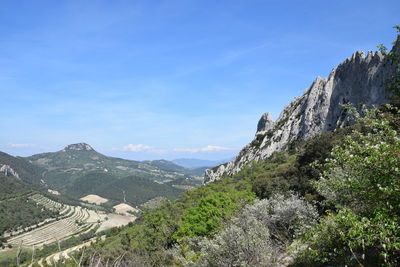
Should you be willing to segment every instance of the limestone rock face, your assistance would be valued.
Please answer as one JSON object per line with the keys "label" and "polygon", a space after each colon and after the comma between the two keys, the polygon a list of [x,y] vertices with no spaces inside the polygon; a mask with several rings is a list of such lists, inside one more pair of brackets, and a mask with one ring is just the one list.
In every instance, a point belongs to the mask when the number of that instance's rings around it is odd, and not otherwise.
{"label": "limestone rock face", "polygon": [[75,144],[72,144],[65,147],[62,151],[72,150],[81,151],[85,150],[88,151],[93,151],[94,149],[89,145],[85,143],[79,143]]}
{"label": "limestone rock face", "polygon": [[6,176],[12,176],[17,178],[20,179],[19,174],[13,169],[8,165],[0,165],[0,173],[2,173]]}
{"label": "limestone rock face", "polygon": [[342,104],[350,104],[358,108],[362,103],[368,108],[388,102],[389,94],[385,89],[385,81],[394,73],[394,67],[389,59],[379,51],[374,53],[370,52],[366,55],[362,52],[358,51],[344,61],[332,70],[328,78],[317,77],[311,85],[302,96],[296,98],[284,108],[278,119],[274,122],[268,112],[263,115],[258,124],[255,139],[241,150],[234,161],[206,170],[204,183],[219,179],[223,175],[234,175],[253,160],[258,161],[268,158],[273,152],[285,150],[290,142],[301,139],[308,139],[323,131],[331,131],[339,127],[350,125],[349,117]]}
{"label": "limestone rock face", "polygon": [[274,121],[271,116],[268,112],[267,112],[263,114],[259,121],[257,126],[257,130],[256,135],[258,134],[262,134],[267,131],[273,128],[274,124]]}

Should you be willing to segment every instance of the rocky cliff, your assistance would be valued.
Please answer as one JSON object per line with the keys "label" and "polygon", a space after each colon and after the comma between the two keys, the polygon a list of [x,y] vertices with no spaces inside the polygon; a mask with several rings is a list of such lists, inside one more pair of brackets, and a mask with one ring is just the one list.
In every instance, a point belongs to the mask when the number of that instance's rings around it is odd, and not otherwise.
{"label": "rocky cliff", "polygon": [[78,143],[76,144],[72,144],[65,147],[62,151],[64,152],[69,150],[82,151],[94,151],[94,149],[89,145],[85,143]]}
{"label": "rocky cliff", "polygon": [[12,176],[17,178],[20,179],[19,174],[13,169],[8,165],[1,165],[0,163],[0,173],[2,173],[6,176]]}
{"label": "rocky cliff", "polygon": [[[385,89],[385,81],[394,73],[394,68],[389,57],[379,52],[365,54],[361,51],[357,51],[331,71],[328,78],[317,77],[303,95],[294,99],[290,104],[285,107],[276,121],[267,113],[263,114],[257,125],[257,130],[254,140],[240,151],[235,160],[206,171],[204,182],[206,183],[218,179],[224,174],[229,175],[235,174],[244,166],[253,161],[263,160],[270,156],[273,152],[285,150],[290,142],[297,140],[310,138],[323,131],[331,131],[339,127],[345,126],[350,123],[345,109],[342,104],[350,104],[358,108],[362,103],[369,107],[388,102],[389,94]],[[392,49],[399,50],[399,46],[397,45]]]}

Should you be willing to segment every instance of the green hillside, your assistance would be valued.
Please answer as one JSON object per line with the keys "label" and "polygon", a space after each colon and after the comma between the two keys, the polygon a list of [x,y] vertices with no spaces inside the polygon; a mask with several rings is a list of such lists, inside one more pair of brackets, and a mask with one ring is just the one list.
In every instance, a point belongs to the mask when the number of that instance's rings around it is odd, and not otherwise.
{"label": "green hillside", "polygon": [[[57,190],[62,194],[78,199],[88,194],[96,194],[118,202],[124,201],[123,192],[125,190],[125,197],[126,201],[133,205],[139,205],[154,197],[161,196],[171,198],[175,198],[184,190],[195,186],[201,184],[201,178],[191,174],[191,171],[166,160],[140,162],[105,156],[97,152],[87,144],[82,143],[70,145],[58,152],[44,153],[24,158],[30,163],[35,165],[44,170],[43,175],[43,179],[48,187]],[[185,186],[182,188],[182,181],[185,181]]]}
{"label": "green hillside", "polygon": [[162,196],[174,199],[183,191],[167,184],[161,184],[139,176],[128,176],[121,178],[116,178],[113,174],[93,171],[94,172],[87,173],[76,179],[65,187],[65,194],[75,198],[80,198],[88,194],[96,194],[119,203],[124,201],[124,191],[125,193],[125,201],[134,206],[137,206],[155,197]]}
{"label": "green hillside", "polygon": [[29,184],[34,185],[40,185],[41,183],[42,175],[46,170],[34,164],[32,164],[23,158],[18,157],[14,157],[6,153],[2,152],[0,152],[0,165],[7,165],[17,172],[20,178],[20,179]]}
{"label": "green hillside", "polygon": [[1,173],[0,174],[0,200],[9,199],[22,195],[26,194],[32,191],[32,188],[22,182],[14,177],[10,177],[6,176]]}
{"label": "green hillside", "polygon": [[192,186],[193,185],[200,184],[198,179],[193,179],[196,178],[192,176],[204,177],[205,170],[209,167],[190,168],[186,168],[179,165],[171,161],[163,160],[154,160],[150,161],[144,161],[142,162],[159,168],[166,171],[176,172],[186,174],[186,176],[179,179],[185,178],[189,178],[185,180],[190,180]]}

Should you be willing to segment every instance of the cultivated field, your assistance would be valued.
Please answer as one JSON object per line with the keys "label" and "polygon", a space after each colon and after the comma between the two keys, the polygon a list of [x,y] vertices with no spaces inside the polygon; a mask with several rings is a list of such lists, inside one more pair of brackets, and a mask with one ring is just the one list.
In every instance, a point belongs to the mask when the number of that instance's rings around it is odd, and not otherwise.
{"label": "cultivated field", "polygon": [[[0,249],[0,256],[4,256],[11,251],[15,252],[20,245],[23,250],[31,250],[33,246],[37,249],[42,247],[43,245],[64,240],[72,236],[76,236],[88,232],[93,229],[97,232],[119,226],[125,225],[135,220],[136,216],[111,213],[107,214],[103,212],[96,211],[79,206],[72,206],[59,203],[43,196],[44,195],[36,194],[29,197],[36,202],[44,206],[49,209],[59,211],[59,218],[50,218],[40,223],[12,233],[7,235],[7,243],[12,245],[13,248]],[[68,257],[68,254],[74,251],[90,244],[90,242],[85,243],[44,258],[39,261],[41,267],[44,262],[49,263],[62,257]],[[134,208],[127,205],[120,205],[116,208],[119,212],[123,213]],[[95,239],[90,240],[94,241]]]}
{"label": "cultivated field", "polygon": [[30,246],[35,245],[37,248],[45,244],[55,242],[65,239],[70,236],[83,233],[88,231],[96,226],[97,222],[101,222],[102,218],[96,212],[81,207],[77,207],[61,204],[44,197],[37,194],[30,198],[50,209],[59,210],[60,212],[60,217],[37,228],[25,233],[20,234],[9,239],[7,242],[15,246],[23,245],[21,246]]}
{"label": "cultivated field", "polygon": [[120,214],[124,214],[129,215],[129,212],[138,212],[139,210],[125,203],[121,203],[113,207],[116,213]]}
{"label": "cultivated field", "polygon": [[[60,252],[55,253],[45,258],[40,259],[38,262],[38,263],[40,266],[44,266],[43,262],[44,263],[45,262],[49,265],[56,265],[57,262],[62,259],[66,259],[70,258],[70,254],[85,247],[90,246],[90,244],[96,240],[98,238],[93,238],[88,241],[79,245],[75,246]],[[105,235],[101,237],[101,241],[105,239]]]}
{"label": "cultivated field", "polygon": [[80,200],[85,201],[86,201],[92,204],[96,204],[98,205],[104,203],[105,203],[109,200],[107,199],[97,195],[91,194],[89,195],[88,195],[84,197],[80,198]]}

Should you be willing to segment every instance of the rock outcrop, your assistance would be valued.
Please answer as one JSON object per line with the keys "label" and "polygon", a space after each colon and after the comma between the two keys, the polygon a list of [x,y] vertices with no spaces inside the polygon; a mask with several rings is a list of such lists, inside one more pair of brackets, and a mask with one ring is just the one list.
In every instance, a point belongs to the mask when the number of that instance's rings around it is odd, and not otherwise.
{"label": "rock outcrop", "polygon": [[81,151],[85,151],[83,150],[90,151],[94,151],[94,149],[89,145],[85,143],[78,143],[76,144],[72,144],[65,147],[62,151],[72,150]]}
{"label": "rock outcrop", "polygon": [[274,125],[274,121],[271,116],[268,112],[267,112],[263,114],[259,121],[257,125],[257,130],[256,135],[261,134],[268,131],[272,129]]}
{"label": "rock outcrop", "polygon": [[[365,56],[363,52],[358,51],[348,58],[337,67],[332,70],[328,78],[317,77],[310,87],[302,96],[296,98],[284,108],[278,119],[274,122],[268,113],[263,114],[258,124],[255,139],[248,145],[241,150],[234,161],[206,170],[204,183],[219,179],[223,174],[232,175],[236,173],[252,161],[258,161],[268,158],[273,152],[285,150],[290,142],[301,139],[308,139],[323,131],[331,131],[337,128],[350,124],[349,116],[342,104],[350,104],[358,108],[362,103],[368,108],[387,102],[390,95],[385,89],[385,81],[394,73],[394,68],[389,58],[378,51],[374,53],[369,52]],[[392,48],[398,50],[398,47]]]}
{"label": "rock outcrop", "polygon": [[8,165],[0,165],[0,173],[2,173],[6,176],[12,176],[17,178],[20,179],[19,174],[13,169]]}

